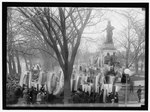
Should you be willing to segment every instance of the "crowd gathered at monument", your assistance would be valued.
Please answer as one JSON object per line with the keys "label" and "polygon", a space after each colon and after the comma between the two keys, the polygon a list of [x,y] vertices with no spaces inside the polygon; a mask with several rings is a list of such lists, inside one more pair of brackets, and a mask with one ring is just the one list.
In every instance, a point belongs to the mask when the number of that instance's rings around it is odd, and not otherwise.
{"label": "crowd gathered at monument", "polygon": [[[117,61],[117,57],[114,52],[112,56],[108,53],[107,54],[104,59],[104,67],[96,67],[90,64],[83,64],[76,66],[74,66],[73,72],[71,76],[70,83],[70,89],[72,93],[72,103],[117,103],[119,102],[118,93],[119,91],[122,87],[116,83],[120,83],[125,84],[126,82],[126,74],[124,74],[124,70]],[[64,75],[60,68],[59,70],[58,70],[54,72],[50,72],[42,70],[42,68],[38,63],[31,68],[31,70],[27,71],[21,76],[18,87],[15,91],[14,95],[15,94],[17,101],[16,103],[31,104],[45,104],[54,103],[54,99],[58,97],[63,97],[64,79]],[[129,78],[127,83],[131,83],[131,88],[133,86]],[[141,92],[142,91],[138,90],[138,96],[140,97]]]}
{"label": "crowd gathered at monument", "polygon": [[[108,52],[107,52],[103,59],[103,64],[99,66],[95,66],[95,64],[89,62],[76,65],[73,66],[73,71],[71,75],[70,81],[71,101],[73,103],[119,103],[119,92],[121,89],[123,84],[125,85],[127,82],[130,86],[130,91],[133,92],[133,83],[129,76],[129,74],[124,73],[125,67],[122,67],[119,62],[115,52],[114,51],[112,55]],[[18,86],[14,93],[15,95],[14,99],[16,99],[15,102],[20,104],[47,104],[56,103],[55,100],[56,99],[64,96],[64,75],[61,69],[58,69],[52,72],[53,71],[45,71],[40,64],[36,64],[29,70],[24,72],[21,76],[19,81],[19,85],[15,85]],[[111,24],[109,20],[106,30],[107,30],[107,39],[105,44],[111,46],[109,45],[113,45],[112,36],[112,30],[115,28],[111,26]],[[139,100],[139,103],[141,100],[141,88],[139,88],[137,92]],[[14,102],[12,101],[13,102],[9,102],[9,104],[13,104]]]}

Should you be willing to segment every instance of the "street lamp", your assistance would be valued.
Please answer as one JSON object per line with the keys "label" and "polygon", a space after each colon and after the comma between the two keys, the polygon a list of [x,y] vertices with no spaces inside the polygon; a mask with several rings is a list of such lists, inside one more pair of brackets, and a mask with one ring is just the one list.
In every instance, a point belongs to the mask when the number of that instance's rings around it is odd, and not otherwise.
{"label": "street lamp", "polygon": [[128,76],[132,76],[132,74],[130,70],[131,69],[126,68],[124,71],[124,72],[126,75],[126,89],[125,102],[125,106],[127,106],[127,86],[128,84],[127,83],[128,79],[127,81],[128,77]]}

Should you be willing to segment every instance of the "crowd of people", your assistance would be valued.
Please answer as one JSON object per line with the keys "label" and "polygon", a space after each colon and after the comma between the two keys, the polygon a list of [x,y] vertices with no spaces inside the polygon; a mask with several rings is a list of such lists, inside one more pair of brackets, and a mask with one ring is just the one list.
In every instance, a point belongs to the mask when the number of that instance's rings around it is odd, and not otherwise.
{"label": "crowd of people", "polygon": [[71,89],[74,94],[74,99],[73,97],[74,102],[79,103],[79,102],[82,103],[118,103],[118,92],[120,88],[119,86],[115,85],[115,83],[120,75],[118,70],[114,71],[114,69],[110,68],[109,70],[103,69],[98,68],[89,66],[80,66],[79,68],[79,72],[76,73],[76,71],[73,72],[71,82]]}
{"label": "crowd of people", "polygon": [[107,54],[104,58],[104,64],[108,64],[111,63],[109,64],[114,66],[117,62],[117,57],[114,51],[113,55],[110,55],[108,52]]}
{"label": "crowd of people", "polygon": [[79,90],[73,94],[73,102],[76,103],[118,103],[118,94],[116,91],[114,96],[113,92],[109,93],[106,97],[106,100],[105,101],[103,100],[104,96],[103,98],[104,94],[104,89],[103,89],[98,93],[94,93],[93,91],[90,95],[89,92],[82,91],[81,89],[77,89]]}
{"label": "crowd of people", "polygon": [[[18,81],[17,86],[16,84],[14,90],[8,91],[12,87],[7,86],[8,92],[9,94],[10,92],[12,93],[10,97],[10,95],[8,95],[7,104],[17,104],[15,103],[22,104],[42,104],[53,103],[53,101],[56,97],[56,96],[58,93],[61,97],[62,95],[62,87],[63,85],[61,80],[63,79],[63,78],[60,72],[54,73],[55,72],[49,73],[48,73],[44,71],[38,66],[37,65],[30,68],[32,69],[25,72],[24,73],[20,78],[20,81]],[[59,86],[60,87],[61,84],[61,88],[59,88],[56,86]],[[60,82],[62,83],[59,83]]]}
{"label": "crowd of people", "polygon": [[20,85],[20,88],[19,86],[15,92],[15,95],[18,100],[18,104],[44,104],[53,103],[53,101],[56,96],[52,94],[49,94],[48,91],[47,92],[44,88],[44,84],[40,89],[39,91],[37,88],[36,88],[32,86],[31,88],[28,88],[28,86],[24,84],[22,88]]}
{"label": "crowd of people", "polygon": [[[74,67],[71,77],[70,81],[71,85],[70,84],[72,95],[72,102],[75,103],[118,103],[119,101],[118,93],[121,88],[120,86],[116,85],[116,82],[119,81],[123,83],[126,83],[126,74],[124,74],[123,70],[120,66],[117,61],[116,62],[117,58],[114,52],[112,56],[110,56],[108,52],[105,58],[104,62],[104,66],[103,68],[97,67],[91,66],[93,65],[82,65]],[[43,71],[40,66],[37,66],[37,65],[32,67],[30,71],[28,71],[24,74],[20,80],[20,85],[15,91],[15,98],[17,99],[17,103],[30,104],[45,104],[54,103],[53,101],[55,100],[58,94],[63,97],[64,76],[63,75],[62,71],[55,73],[56,72],[51,73]],[[140,96],[141,90],[138,90],[139,102],[140,100]],[[132,87],[130,91],[134,91],[132,89]]]}

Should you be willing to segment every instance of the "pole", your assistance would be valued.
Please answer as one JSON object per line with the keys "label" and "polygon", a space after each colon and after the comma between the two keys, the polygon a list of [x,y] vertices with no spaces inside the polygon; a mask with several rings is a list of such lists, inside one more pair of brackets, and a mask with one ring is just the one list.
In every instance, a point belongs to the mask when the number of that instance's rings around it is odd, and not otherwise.
{"label": "pole", "polygon": [[127,91],[128,87],[127,88],[128,84],[127,84],[129,76],[131,76],[131,72],[128,68],[124,70],[124,71],[126,75],[126,87],[125,100],[125,106],[127,106],[127,97],[128,91],[127,93],[128,89]]}
{"label": "pole", "polygon": [[125,106],[127,106],[127,74],[126,76],[126,86],[125,99]]}

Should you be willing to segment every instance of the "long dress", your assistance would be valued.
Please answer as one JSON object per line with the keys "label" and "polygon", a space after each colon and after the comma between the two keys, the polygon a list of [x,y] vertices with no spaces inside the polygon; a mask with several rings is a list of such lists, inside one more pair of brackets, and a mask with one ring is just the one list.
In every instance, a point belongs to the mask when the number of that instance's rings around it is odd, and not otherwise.
{"label": "long dress", "polygon": [[25,77],[29,71],[22,71],[22,73],[20,77],[20,80],[19,85],[22,87],[25,81],[24,82],[25,78]]}
{"label": "long dress", "polygon": [[95,84],[96,82],[95,87],[95,92],[98,93],[99,93],[99,85],[100,75],[99,73],[96,77],[96,80]]}
{"label": "long dress", "polygon": [[41,70],[39,77],[38,84],[41,85],[45,85],[47,81],[47,74],[42,71]]}
{"label": "long dress", "polygon": [[75,91],[77,91],[81,83],[81,77],[78,75],[76,78]]}
{"label": "long dress", "polygon": [[75,83],[75,75],[77,74],[73,73],[71,77],[70,83],[71,89],[71,91],[74,91]]}
{"label": "long dress", "polygon": [[22,80],[20,80],[20,85],[23,86],[23,84],[27,85],[29,88],[30,84],[31,75],[29,71],[27,71],[25,75],[24,73]]}
{"label": "long dress", "polygon": [[57,83],[57,79],[56,74],[53,74],[51,81],[52,94],[56,89]]}
{"label": "long dress", "polygon": [[64,77],[62,72],[60,76],[60,77],[57,83],[56,89],[53,94],[54,95],[62,94],[60,93],[63,91],[64,81]]}
{"label": "long dress", "polygon": [[52,92],[51,85],[52,74],[54,73],[50,72],[47,74],[47,86],[49,94],[53,93]]}

